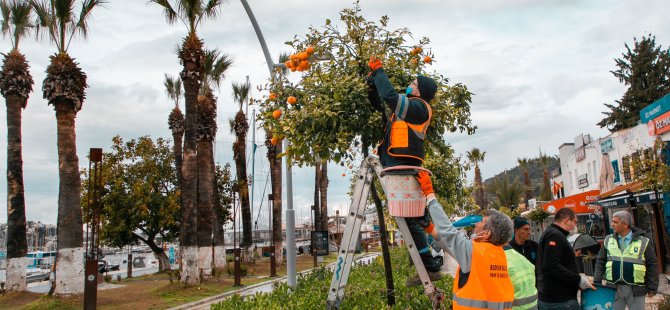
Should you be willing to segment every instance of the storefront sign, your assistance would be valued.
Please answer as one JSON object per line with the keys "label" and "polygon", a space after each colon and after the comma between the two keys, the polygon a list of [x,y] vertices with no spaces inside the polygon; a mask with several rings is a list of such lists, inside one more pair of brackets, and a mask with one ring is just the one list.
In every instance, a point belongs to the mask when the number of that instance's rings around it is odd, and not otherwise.
{"label": "storefront sign", "polygon": [[577,180],[578,186],[579,189],[584,188],[589,186],[589,184],[587,174],[583,174],[579,176],[578,176]]}
{"label": "storefront sign", "polygon": [[576,213],[591,213],[598,208],[597,206],[588,204],[597,200],[601,190],[592,190],[586,192],[555,200],[545,204],[542,207],[547,211],[553,213],[562,208],[571,208]]}
{"label": "storefront sign", "polygon": [[670,110],[670,94],[667,94],[662,98],[651,104],[645,108],[640,111],[640,119],[641,123],[647,123],[652,120],[656,118],[662,114]]}
{"label": "storefront sign", "polygon": [[585,149],[584,147],[580,147],[575,150],[575,157],[577,162],[578,162],[585,159],[586,155],[585,154]]}
{"label": "storefront sign", "polygon": [[612,150],[613,150],[613,143],[611,138],[608,138],[608,139],[600,143],[601,148],[601,152],[602,154],[606,154]]}
{"label": "storefront sign", "polygon": [[648,132],[650,136],[660,135],[661,134],[670,131],[670,111],[669,111],[654,119],[649,121],[647,124],[648,128]]}

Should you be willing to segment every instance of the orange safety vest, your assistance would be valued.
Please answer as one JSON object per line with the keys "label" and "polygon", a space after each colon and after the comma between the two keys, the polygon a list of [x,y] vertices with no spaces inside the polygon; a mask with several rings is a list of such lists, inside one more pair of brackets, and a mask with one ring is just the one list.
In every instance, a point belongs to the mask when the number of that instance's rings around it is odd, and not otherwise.
{"label": "orange safety vest", "polygon": [[[397,157],[404,157],[416,159],[423,161],[424,157],[424,150],[423,146],[426,133],[432,117],[432,110],[429,104],[421,98],[417,97],[408,98],[400,94],[399,101],[404,99],[415,100],[419,100],[424,103],[428,111],[428,118],[423,124],[411,124],[399,118],[396,113],[392,114],[389,120],[390,128],[390,132],[387,124],[387,136],[390,142],[388,146],[387,152],[390,156]],[[405,104],[404,102],[399,102],[398,105]]]}
{"label": "orange safety vest", "polygon": [[511,309],[514,301],[514,289],[511,280],[508,275],[506,255],[503,248],[487,242],[473,242],[471,266],[469,276],[466,283],[462,287],[458,287],[460,273],[460,266],[456,274],[453,286],[453,310],[466,309]]}

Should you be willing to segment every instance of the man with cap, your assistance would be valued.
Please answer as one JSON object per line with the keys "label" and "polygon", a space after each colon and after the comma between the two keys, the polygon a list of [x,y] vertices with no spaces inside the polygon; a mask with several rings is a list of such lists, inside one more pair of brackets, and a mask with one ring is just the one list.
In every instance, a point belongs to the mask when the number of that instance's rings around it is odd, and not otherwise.
{"label": "man with cap", "polygon": [[538,243],[530,239],[531,229],[529,222],[525,219],[521,217],[517,217],[514,221],[514,236],[509,245],[515,250],[521,254],[533,264],[537,263],[536,262],[538,247]]}
{"label": "man with cap", "polygon": [[[381,60],[372,55],[368,64],[372,71],[369,76],[370,92],[368,96],[374,108],[381,112],[386,123],[384,139],[377,150],[383,168],[404,165],[421,167],[424,159],[424,144],[427,129],[430,123],[432,112],[429,102],[434,98],[437,91],[437,83],[431,78],[420,75],[416,77],[406,89],[405,95],[396,92],[384,70]],[[414,218],[405,218],[413,239],[431,279],[435,280],[441,277],[440,272],[442,261],[432,256],[424,230],[431,222],[428,212],[422,217]],[[429,175],[425,172],[421,171],[417,177],[425,194],[434,193]],[[421,284],[417,276],[406,283],[408,286]],[[380,98],[391,111],[390,116],[386,116],[386,109],[381,105]],[[373,94],[376,88],[377,94]]]}

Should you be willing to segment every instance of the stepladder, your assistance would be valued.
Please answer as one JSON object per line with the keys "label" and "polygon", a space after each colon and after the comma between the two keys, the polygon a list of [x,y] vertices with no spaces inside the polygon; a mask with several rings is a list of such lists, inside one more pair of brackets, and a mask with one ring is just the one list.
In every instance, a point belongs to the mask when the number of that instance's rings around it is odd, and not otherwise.
{"label": "stepladder", "polygon": [[425,198],[418,182],[415,177],[419,170],[426,170],[420,167],[408,166],[399,166],[383,169],[377,157],[366,157],[363,162],[357,174],[351,204],[346,217],[346,223],[334,268],[334,273],[328,293],[327,304],[327,309],[339,309],[345,297],[345,289],[351,269],[361,227],[365,219],[365,212],[372,183],[375,177],[378,178],[386,196],[390,215],[393,216],[421,281],[425,293],[430,300],[434,309],[441,309],[444,296],[442,291],[436,288],[430,279],[406,222],[405,217],[418,217],[423,216],[425,209]]}

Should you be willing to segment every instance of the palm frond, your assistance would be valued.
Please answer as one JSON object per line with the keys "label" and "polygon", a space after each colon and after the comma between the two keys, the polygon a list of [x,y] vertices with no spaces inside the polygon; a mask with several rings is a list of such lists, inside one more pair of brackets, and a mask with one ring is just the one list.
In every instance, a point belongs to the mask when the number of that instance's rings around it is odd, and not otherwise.
{"label": "palm frond", "polygon": [[225,77],[225,74],[232,65],[233,61],[231,56],[226,54],[221,54],[215,61],[213,65],[213,69],[211,73],[211,80],[219,89],[221,84],[221,83]]}
{"label": "palm frond", "polygon": [[158,5],[162,7],[163,8],[163,12],[167,22],[171,24],[175,23],[178,18],[178,15],[168,0],[150,0],[149,3],[153,3]]}
{"label": "palm frond", "polygon": [[42,29],[46,28],[47,33],[48,31],[49,40],[56,42],[57,40],[55,32],[54,19],[51,8],[48,2],[44,1],[33,0],[29,0],[29,2],[35,12],[36,18],[35,24],[36,28],[36,34],[38,38],[43,33]]}
{"label": "palm frond", "polygon": [[241,110],[244,102],[247,98],[250,92],[251,86],[249,82],[241,83],[241,84],[234,82],[232,84],[233,94],[233,98],[239,105]]}
{"label": "palm frond", "polygon": [[2,21],[0,21],[0,32],[1,32],[3,36],[9,33],[10,29],[10,14],[11,8],[10,10],[9,2],[4,1],[0,1],[0,12],[2,19]]}
{"label": "palm frond", "polygon": [[101,0],[85,0],[82,5],[82,6],[78,21],[76,23],[76,28],[79,32],[83,38],[86,38],[88,34],[88,21],[92,11],[94,8],[99,6],[103,7],[106,2]]}

